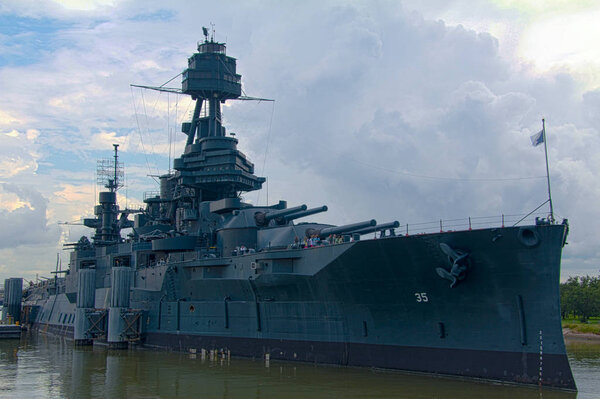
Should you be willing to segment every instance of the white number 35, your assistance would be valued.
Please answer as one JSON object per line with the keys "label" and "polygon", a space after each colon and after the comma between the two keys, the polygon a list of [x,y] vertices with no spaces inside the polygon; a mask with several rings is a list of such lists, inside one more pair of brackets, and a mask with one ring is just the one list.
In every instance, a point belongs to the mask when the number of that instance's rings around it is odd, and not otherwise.
{"label": "white number 35", "polygon": [[416,293],[414,294],[416,298],[416,302],[428,302],[427,292],[423,292],[421,293]]}

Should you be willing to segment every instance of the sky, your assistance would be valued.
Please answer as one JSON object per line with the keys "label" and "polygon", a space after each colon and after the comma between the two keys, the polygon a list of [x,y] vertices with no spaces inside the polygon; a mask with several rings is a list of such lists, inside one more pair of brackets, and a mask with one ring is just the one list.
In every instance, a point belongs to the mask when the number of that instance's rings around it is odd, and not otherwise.
{"label": "sky", "polygon": [[[600,269],[597,222],[600,218],[600,46],[600,2],[557,0],[300,1],[188,2],[93,0],[3,1],[0,7],[0,278],[48,276],[59,254],[63,269],[68,263],[68,253],[62,246],[92,232],[76,223],[91,215],[100,186],[96,185],[96,160],[111,157],[114,142],[120,145],[120,160],[125,164],[126,186],[119,191],[120,207],[140,207],[145,193],[159,190],[153,176],[168,172],[170,160],[182,153],[186,135],[180,133],[180,124],[190,118],[191,104],[188,97],[131,88],[130,84],[158,86],[176,77],[168,86],[179,87],[179,76],[202,37],[202,26],[214,27],[216,40],[226,42],[228,55],[237,58],[245,95],[272,99],[276,102],[228,102],[223,109],[226,127],[240,140],[239,147],[254,163],[256,175],[268,177],[263,191],[244,194],[245,201],[263,206],[287,199],[288,205],[329,206],[329,212],[313,216],[315,221],[340,225],[375,218],[379,223],[397,220],[413,232],[438,230],[441,219],[445,229],[464,229],[470,217],[474,227],[513,223],[548,200],[543,146],[532,147],[530,136],[540,131],[545,118],[553,204],[557,219],[568,218],[571,228],[567,246],[563,250],[562,279],[575,275],[597,275]],[[525,221],[549,213],[547,203]]]}

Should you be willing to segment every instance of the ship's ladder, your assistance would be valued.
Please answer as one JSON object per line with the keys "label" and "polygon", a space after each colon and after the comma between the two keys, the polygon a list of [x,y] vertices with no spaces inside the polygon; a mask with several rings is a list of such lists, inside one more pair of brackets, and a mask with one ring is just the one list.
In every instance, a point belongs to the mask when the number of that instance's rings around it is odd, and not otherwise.
{"label": "ship's ladder", "polygon": [[177,299],[176,273],[175,268],[170,264],[165,271],[165,285],[167,297],[167,301],[176,301]]}

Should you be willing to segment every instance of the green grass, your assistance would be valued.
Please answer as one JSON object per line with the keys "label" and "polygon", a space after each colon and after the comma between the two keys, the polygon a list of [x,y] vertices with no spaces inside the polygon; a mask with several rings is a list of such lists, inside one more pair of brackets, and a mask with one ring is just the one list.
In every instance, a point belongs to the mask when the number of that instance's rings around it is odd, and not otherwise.
{"label": "green grass", "polygon": [[563,328],[568,328],[574,331],[582,333],[590,333],[600,335],[600,322],[599,318],[590,318],[588,323],[582,323],[577,319],[564,319],[562,322]]}

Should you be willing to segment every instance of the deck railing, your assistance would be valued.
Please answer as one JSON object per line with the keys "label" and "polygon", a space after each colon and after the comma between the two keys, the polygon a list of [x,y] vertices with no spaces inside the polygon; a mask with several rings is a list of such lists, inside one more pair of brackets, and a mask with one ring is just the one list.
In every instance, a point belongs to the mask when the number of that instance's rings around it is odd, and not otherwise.
{"label": "deck railing", "polygon": [[146,199],[158,197],[160,196],[160,192],[158,191],[147,191],[143,193],[143,200],[148,200]]}
{"label": "deck railing", "polygon": [[[536,218],[548,218],[548,213],[533,213],[528,216],[525,214],[504,214],[493,216],[468,217],[462,218],[431,221],[430,222],[412,223],[401,224],[396,230],[400,234],[410,235],[425,234],[439,232],[461,231],[494,227],[509,227],[517,224],[521,225],[532,224],[536,224]],[[524,215],[528,218],[523,219]]]}

